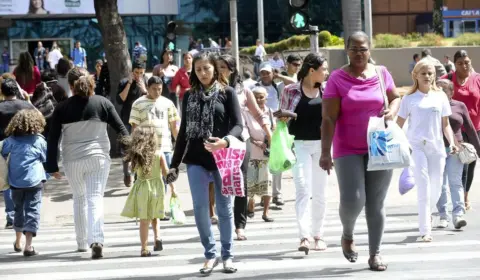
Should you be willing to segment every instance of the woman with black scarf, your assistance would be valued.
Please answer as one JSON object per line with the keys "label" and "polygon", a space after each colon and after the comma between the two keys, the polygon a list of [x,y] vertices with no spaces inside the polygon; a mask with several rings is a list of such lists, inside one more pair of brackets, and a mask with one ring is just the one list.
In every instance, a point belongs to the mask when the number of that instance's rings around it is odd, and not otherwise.
{"label": "woman with black scarf", "polygon": [[217,255],[216,244],[209,213],[209,194],[208,187],[210,182],[214,181],[219,230],[222,249],[221,256],[225,273],[234,273],[238,270],[232,264],[233,256],[232,252],[233,246],[233,215],[232,198],[221,194],[222,180],[214,159],[212,152],[229,147],[229,141],[228,136],[240,138],[242,131],[242,116],[236,93],[219,74],[214,57],[202,53],[193,60],[193,69],[190,79],[191,89],[185,93],[182,109],[182,120],[167,180],[169,184],[178,178],[178,168],[181,162],[187,164],[187,174],[191,191],[196,225],[199,232],[201,242],[205,250],[204,254],[206,259],[204,266],[199,271],[203,274],[210,274],[219,262]]}

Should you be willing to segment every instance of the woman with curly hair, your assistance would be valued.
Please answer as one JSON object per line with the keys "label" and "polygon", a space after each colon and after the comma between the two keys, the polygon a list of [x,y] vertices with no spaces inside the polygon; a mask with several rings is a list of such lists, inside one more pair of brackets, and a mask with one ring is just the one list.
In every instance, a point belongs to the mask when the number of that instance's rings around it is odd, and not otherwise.
{"label": "woman with curly hair", "polygon": [[23,52],[19,55],[17,67],[14,69],[13,73],[15,76],[17,81],[21,88],[27,92],[28,94],[32,95],[35,89],[37,84],[41,82],[41,75],[40,71],[38,67],[34,65],[34,61],[32,57],[29,52]]}
{"label": "woman with curly hair", "polygon": [[[155,125],[141,125],[136,128],[132,134],[132,139],[129,145],[125,159],[132,163],[132,168],[138,176],[128,197],[121,215],[127,217],[140,219],[141,257],[148,257],[152,255],[148,248],[148,230],[152,220],[161,219],[165,217],[165,207],[164,203],[165,189],[163,179],[166,175],[168,171],[166,159],[163,153],[157,149],[158,141]],[[152,224],[155,242],[154,251],[159,251],[163,250],[162,240],[158,238],[158,230],[157,223]]]}
{"label": "woman with curly hair", "polygon": [[77,242],[79,252],[86,252],[89,245],[92,249],[92,259],[103,258],[103,244],[104,240],[103,227],[103,196],[110,169],[110,142],[107,132],[107,125],[111,126],[120,136],[127,136],[128,133],[113,105],[107,98],[94,94],[95,82],[93,78],[85,69],[76,67],[68,72],[68,80],[73,92],[73,96],[57,105],[53,114],[49,133],[46,171],[57,177],[61,177],[58,165],[58,151],[59,139],[62,138],[62,146],[61,150],[66,177],[72,189],[74,205],[74,219]]}
{"label": "woman with curly hair", "polygon": [[15,212],[14,216],[13,227],[16,233],[16,239],[13,245],[15,252],[22,252],[22,247],[21,242],[22,232],[26,237],[26,243],[22,253],[26,257],[34,256],[38,254],[32,245],[32,240],[36,235],[39,228],[40,218],[40,211],[43,185],[46,181],[46,174],[42,165],[46,160],[46,154],[47,144],[42,134],[45,124],[45,120],[40,112],[34,109],[25,109],[20,111],[14,116],[5,130],[5,134],[9,137],[4,140],[1,149],[1,154],[6,160],[9,156],[8,169],[8,183],[12,192],[12,196]]}

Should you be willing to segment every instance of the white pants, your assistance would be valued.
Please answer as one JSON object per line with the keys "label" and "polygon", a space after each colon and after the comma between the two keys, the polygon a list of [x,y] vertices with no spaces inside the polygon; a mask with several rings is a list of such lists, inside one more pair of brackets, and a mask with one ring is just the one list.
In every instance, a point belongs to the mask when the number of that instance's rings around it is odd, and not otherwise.
{"label": "white pants", "polygon": [[300,239],[314,237],[319,238],[323,238],[323,229],[326,212],[326,194],[328,179],[327,172],[321,169],[319,165],[319,161],[321,153],[321,140],[316,141],[295,141],[295,151],[297,158],[297,162],[293,168],[293,177],[296,189],[296,213]]}
{"label": "white pants", "polygon": [[412,145],[412,156],[414,164],[413,172],[417,189],[418,208],[419,218],[419,231],[421,236],[430,235],[432,230],[431,217],[433,211],[440,197],[443,180],[443,174],[445,166],[445,156],[439,154],[431,149],[427,144],[425,145]]}
{"label": "white pants", "polygon": [[103,231],[104,221],[104,204],[103,199],[105,188],[109,174],[111,162],[109,158],[101,156],[93,156],[78,161],[70,162],[64,164],[66,177],[72,189],[74,206],[74,219],[77,242],[79,249],[85,249],[94,243],[104,244],[104,235]]}

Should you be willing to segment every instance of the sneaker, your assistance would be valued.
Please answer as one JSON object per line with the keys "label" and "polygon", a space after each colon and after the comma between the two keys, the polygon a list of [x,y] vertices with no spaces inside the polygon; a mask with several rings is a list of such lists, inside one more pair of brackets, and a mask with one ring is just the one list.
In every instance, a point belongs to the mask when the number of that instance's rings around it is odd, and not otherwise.
{"label": "sneaker", "polygon": [[98,259],[103,258],[103,245],[98,243],[93,243],[91,247],[92,249],[92,259]]}
{"label": "sneaker", "polygon": [[447,228],[448,226],[448,220],[443,218],[441,218],[437,226],[437,228]]}
{"label": "sneaker", "polygon": [[9,222],[7,222],[5,226],[5,229],[13,229],[13,223]]}
{"label": "sneaker", "polygon": [[456,218],[455,218],[454,222],[454,226],[456,230],[463,228],[461,227],[465,227],[467,224],[466,220],[462,217],[461,216]]}

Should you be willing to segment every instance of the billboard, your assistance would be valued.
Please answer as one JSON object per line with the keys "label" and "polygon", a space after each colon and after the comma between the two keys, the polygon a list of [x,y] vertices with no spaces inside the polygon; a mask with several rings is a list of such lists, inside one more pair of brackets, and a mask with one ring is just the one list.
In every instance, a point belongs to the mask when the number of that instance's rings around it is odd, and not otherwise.
{"label": "billboard", "polygon": [[[95,15],[94,0],[0,0],[0,16],[5,17],[52,17],[90,16]],[[178,14],[179,6],[178,0],[118,0],[118,7],[120,14],[127,15],[174,15]]]}

